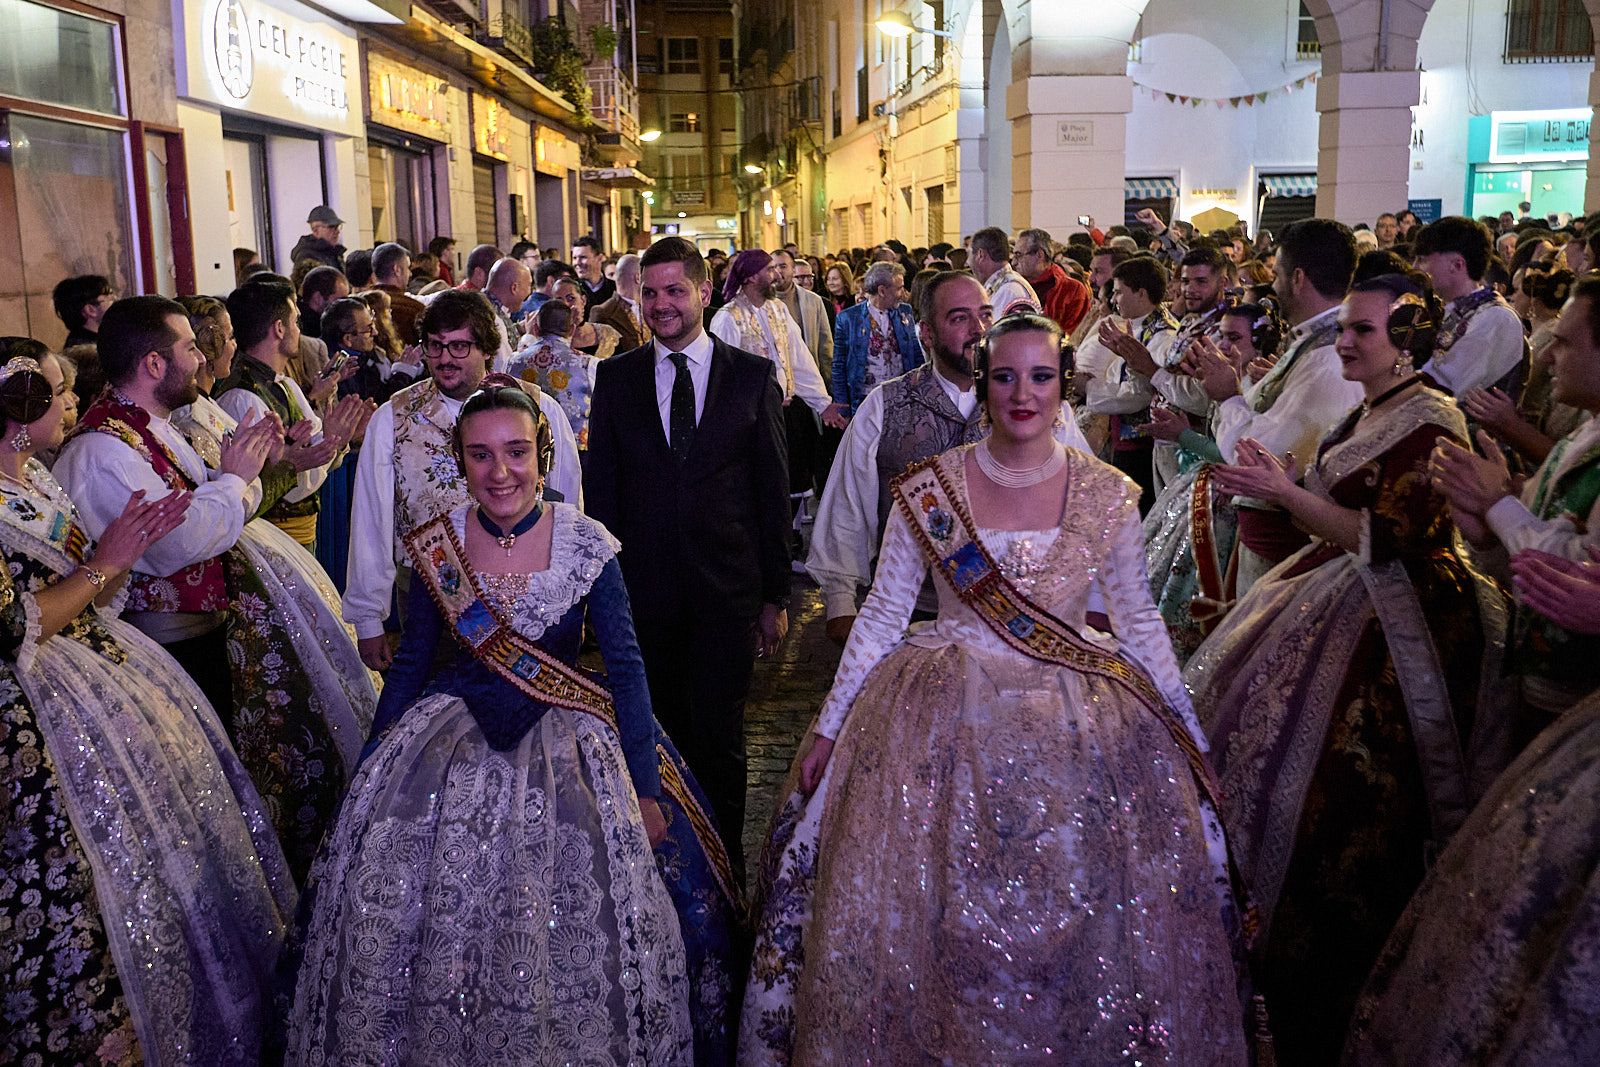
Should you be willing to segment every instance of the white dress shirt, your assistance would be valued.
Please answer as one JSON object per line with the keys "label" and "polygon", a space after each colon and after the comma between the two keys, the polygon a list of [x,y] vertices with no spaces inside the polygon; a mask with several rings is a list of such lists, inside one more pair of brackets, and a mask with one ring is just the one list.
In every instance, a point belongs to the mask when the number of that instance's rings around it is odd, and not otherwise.
{"label": "white dress shirt", "polygon": [[[1147,410],[1154,395],[1151,379],[1129,370],[1125,360],[1113,353],[1102,372],[1091,377],[1085,388],[1087,410],[1097,414],[1132,414]],[[1144,343],[1151,357],[1159,367],[1165,366],[1176,337],[1174,329],[1164,329],[1155,333]],[[1148,319],[1148,315],[1127,322],[1128,332],[1137,338]]]}
{"label": "white dress shirt", "polygon": [[[709,380],[710,366],[714,347],[711,337],[702,330],[687,346],[680,350],[687,358],[686,363],[694,393],[694,410],[696,427],[700,422],[703,414]],[[655,390],[664,434],[670,445],[671,437],[670,417],[671,397],[677,373],[675,365],[669,358],[673,351],[658,339],[653,341],[656,358],[654,373]]]}
{"label": "white dress shirt", "polygon": [[[842,437],[825,489],[814,526],[810,550],[806,562],[807,571],[822,589],[827,619],[857,614],[857,589],[869,585],[872,561],[878,550],[882,532],[878,527],[879,476],[877,458],[883,423],[883,385],[872,390],[857,409]],[[961,390],[933,367],[935,379],[963,417],[970,419],[978,404],[975,389]],[[1092,455],[1069,403],[1062,403],[1064,425],[1055,426],[1055,437],[1070,447]]]}
{"label": "white dress shirt", "polygon": [[[239,477],[209,470],[182,433],[167,418],[151,415],[150,431],[162,442],[195,486],[190,505],[177,529],[147,547],[132,569],[165,578],[188,566],[219,556],[235,545],[252,511],[250,486]],[[152,466],[129,445],[110,433],[92,432],[77,435],[67,442],[52,471],[78,507],[88,534],[96,540],[124,510],[133,491],[145,490],[145,501],[164,499],[171,491]]]}
{"label": "white dress shirt", "polygon": [[1042,303],[1029,282],[1008,265],[1003,265],[982,282],[989,296],[996,321],[1013,310],[1028,309],[1038,311],[1042,308]]}
{"label": "white dress shirt", "polygon": [[[1581,563],[1589,563],[1585,546],[1600,546],[1600,502],[1588,516],[1559,515],[1549,519],[1540,519],[1529,509],[1545,476],[1543,466],[1525,482],[1522,499],[1512,496],[1503,497],[1488,509],[1485,516],[1488,525],[1511,555],[1525,549],[1535,549]],[[1571,443],[1565,450],[1550,479],[1552,484],[1600,444],[1600,418],[1591,417],[1571,434]]]}
{"label": "white dress shirt", "polygon": [[1444,389],[1456,397],[1473,388],[1490,388],[1518,366],[1524,354],[1524,332],[1522,322],[1511,308],[1497,304],[1482,307],[1469,318],[1465,328],[1447,351],[1438,352],[1420,369]]}
{"label": "white dress shirt", "polygon": [[[778,358],[776,338],[766,336],[763,350],[755,353],[771,360],[776,368],[779,387],[785,392],[785,402],[796,396],[819,415],[833,402],[814,358],[792,358],[786,373]],[[732,313],[726,306],[717,310],[711,325],[711,333],[732,347],[744,348],[744,339]],[[783,311],[780,319],[788,333],[788,351],[793,355],[810,354],[799,326],[782,301],[769,301]],[[768,317],[758,308],[757,313],[765,333],[768,327]],[[792,377],[793,391],[788,391],[787,380]],[[741,302],[745,298],[740,295],[735,299]]]}
{"label": "white dress shirt", "polygon": [[[381,405],[370,419],[360,452],[352,494],[351,527],[345,591],[342,603],[343,617],[362,639],[382,635],[389,612],[391,595],[398,564],[404,562],[394,556],[395,530],[394,408],[392,400]],[[555,447],[552,469],[547,476],[547,486],[561,494],[565,501],[581,508],[581,469],[574,435],[559,402],[540,391],[539,406],[551,426]],[[463,402],[439,393],[439,401],[452,422],[459,417]]]}
{"label": "white dress shirt", "polygon": [[[272,413],[263,399],[248,389],[234,387],[218,397],[216,403],[237,424],[243,422],[247,411],[255,421]],[[328,472],[342,462],[344,453],[340,452],[327,463],[297,473],[295,487],[284,494],[283,499],[289,503],[297,503],[310,497],[318,491],[326,479]],[[322,421],[296,381],[281,373],[273,379],[285,392],[304,420],[312,424],[312,441],[320,441],[322,434]]]}
{"label": "white dress shirt", "polygon": [[[1251,385],[1242,396],[1232,396],[1217,407],[1213,423],[1214,436],[1225,462],[1233,462],[1239,440],[1252,436],[1280,460],[1291,451],[1301,472],[1312,462],[1321,439],[1364,398],[1360,384],[1345,379],[1334,345],[1330,344],[1298,354],[1285,374],[1281,392],[1271,408],[1261,413],[1255,410],[1263,383],[1271,376]],[[1291,346],[1338,315],[1337,305],[1297,325],[1291,333]]]}

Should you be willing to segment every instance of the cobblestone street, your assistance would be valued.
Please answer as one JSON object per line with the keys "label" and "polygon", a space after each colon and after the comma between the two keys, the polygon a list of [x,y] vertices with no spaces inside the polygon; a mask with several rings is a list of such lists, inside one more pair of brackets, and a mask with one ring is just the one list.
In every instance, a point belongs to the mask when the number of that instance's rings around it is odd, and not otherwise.
{"label": "cobblestone street", "polygon": [[780,790],[796,749],[815,716],[831,684],[841,651],[825,636],[825,618],[820,592],[809,580],[796,575],[788,635],[778,656],[770,661],[758,660],[746,712],[749,788],[744,839],[748,868],[753,878]]}

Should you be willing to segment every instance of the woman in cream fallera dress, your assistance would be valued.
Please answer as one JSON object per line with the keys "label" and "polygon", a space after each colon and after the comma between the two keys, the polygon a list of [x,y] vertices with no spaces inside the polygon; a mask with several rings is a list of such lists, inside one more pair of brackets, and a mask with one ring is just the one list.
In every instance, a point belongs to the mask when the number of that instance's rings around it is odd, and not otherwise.
{"label": "woman in cream fallera dress", "polygon": [[[741,1063],[1108,1063],[1235,1064],[1245,1062],[1245,1035],[1233,939],[1235,914],[1221,829],[1174,734],[1181,730],[1194,750],[1202,744],[1162,620],[1150,599],[1134,483],[1102,462],[1071,449],[1060,526],[1041,530],[978,529],[971,524],[968,480],[983,476],[968,455],[981,444],[955,449],[933,460],[958,510],[1016,590],[1087,639],[1081,670],[1032,658],[1005,641],[940,578],[938,621],[908,634],[907,625],[929,567],[914,529],[898,502],[887,526],[874,584],[856,622],[815,732],[837,741],[822,779],[809,799],[795,790],[778,814],[763,866],[764,895],[740,1038]],[[1153,680],[1173,727],[1110,677],[1131,667]],[[1088,628],[1093,590],[1110,618],[1111,634]]]}

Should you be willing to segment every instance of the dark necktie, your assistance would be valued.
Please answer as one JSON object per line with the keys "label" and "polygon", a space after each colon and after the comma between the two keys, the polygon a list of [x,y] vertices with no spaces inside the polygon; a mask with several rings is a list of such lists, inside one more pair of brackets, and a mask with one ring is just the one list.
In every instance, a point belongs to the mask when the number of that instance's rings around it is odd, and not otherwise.
{"label": "dark necktie", "polygon": [[674,458],[681,462],[687,457],[695,430],[695,402],[694,391],[685,353],[673,352],[668,355],[675,368],[675,376],[671,396],[669,413],[670,445]]}

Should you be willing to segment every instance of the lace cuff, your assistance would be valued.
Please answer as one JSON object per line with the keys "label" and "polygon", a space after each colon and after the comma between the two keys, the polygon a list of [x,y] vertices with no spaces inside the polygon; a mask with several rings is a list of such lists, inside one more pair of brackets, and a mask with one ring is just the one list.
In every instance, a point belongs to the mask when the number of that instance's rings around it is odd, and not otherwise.
{"label": "lace cuff", "polygon": [[1370,509],[1363,508],[1359,510],[1358,531],[1358,543],[1356,555],[1359,563],[1364,566],[1370,566],[1373,560],[1372,549],[1372,517]]}
{"label": "lace cuff", "polygon": [[23,631],[17,653],[17,664],[19,671],[25,672],[30,670],[38,651],[42,633],[40,613],[36,598],[28,592],[18,587],[15,591],[16,603],[23,611]]}

